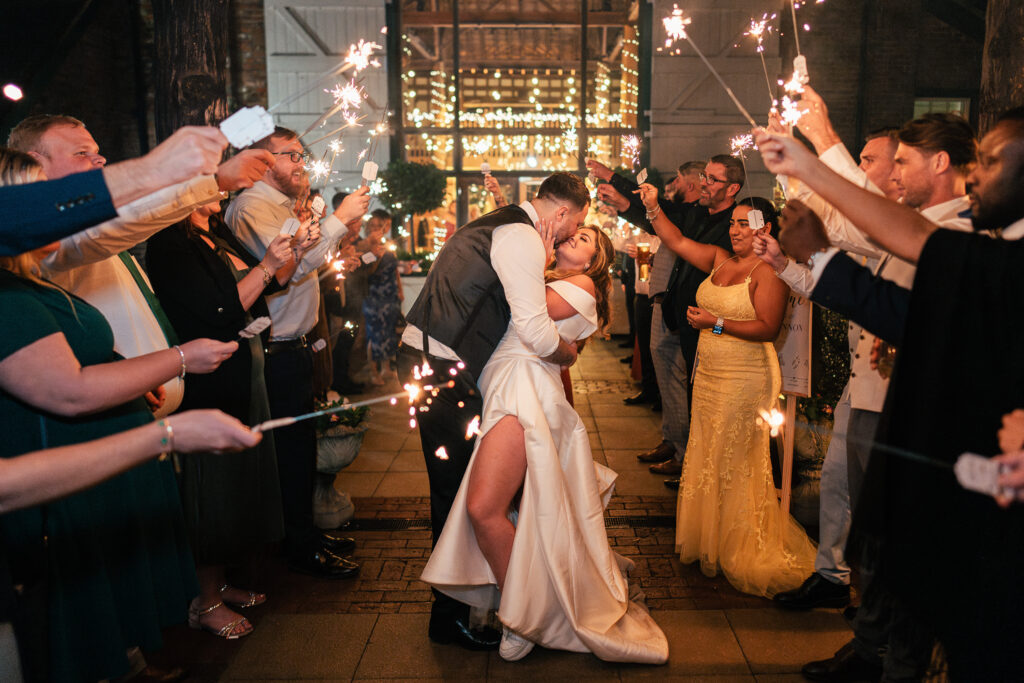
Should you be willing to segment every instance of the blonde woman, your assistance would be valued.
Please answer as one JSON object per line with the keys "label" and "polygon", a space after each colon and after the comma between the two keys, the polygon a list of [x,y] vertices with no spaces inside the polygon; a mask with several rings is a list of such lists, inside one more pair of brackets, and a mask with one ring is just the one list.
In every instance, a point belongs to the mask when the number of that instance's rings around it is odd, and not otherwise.
{"label": "blonde woman", "polygon": [[[28,629],[23,634],[28,676],[58,681],[113,679],[127,672],[127,648],[159,648],[161,626],[184,621],[186,604],[197,592],[191,555],[185,540],[177,488],[171,462],[147,462],[87,490],[44,505],[30,507],[0,517],[4,554],[10,561],[14,583],[22,584]],[[0,457],[13,457],[43,448],[60,447],[100,438],[153,422],[142,395],[178,374],[211,372],[238,347],[204,338],[175,348],[127,360],[117,358],[109,325],[95,308],[38,277],[38,261],[47,249],[0,260],[0,370]],[[0,148],[0,186],[45,179],[37,163],[27,155]],[[173,418],[160,422],[167,452],[174,450]]]}

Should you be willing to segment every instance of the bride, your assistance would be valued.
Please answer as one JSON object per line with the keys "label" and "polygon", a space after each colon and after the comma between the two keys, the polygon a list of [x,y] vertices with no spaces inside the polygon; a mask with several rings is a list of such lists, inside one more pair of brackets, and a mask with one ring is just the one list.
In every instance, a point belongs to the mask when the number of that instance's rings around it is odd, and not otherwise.
{"label": "bride", "polygon": [[[625,574],[634,564],[610,550],[602,512],[612,492],[615,473],[593,461],[586,427],[565,398],[558,367],[538,359],[523,346],[511,325],[482,372],[479,383],[484,398],[481,434],[443,532],[423,572],[422,580],[458,600],[478,608],[495,609],[504,626],[499,655],[511,662],[525,657],[536,643],[554,649],[593,653],[603,660],[624,662],[663,663],[668,659],[667,639],[641,603],[632,602]],[[546,273],[548,310],[564,339],[583,341],[608,322],[610,281],[609,268],[615,255],[609,238],[597,228],[585,227],[557,248],[554,267]]]}

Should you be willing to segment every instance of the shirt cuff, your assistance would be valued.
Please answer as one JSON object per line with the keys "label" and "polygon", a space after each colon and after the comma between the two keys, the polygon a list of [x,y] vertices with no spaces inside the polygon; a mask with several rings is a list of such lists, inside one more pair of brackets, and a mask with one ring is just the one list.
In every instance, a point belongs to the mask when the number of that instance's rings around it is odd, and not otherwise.
{"label": "shirt cuff", "polygon": [[839,251],[838,247],[832,246],[827,249],[823,252],[819,252],[814,256],[811,268],[811,275],[813,286],[815,286],[820,278],[823,271],[827,265],[831,260]]}
{"label": "shirt cuff", "polygon": [[798,264],[792,259],[787,259],[787,263],[783,270],[776,275],[792,289],[802,296],[809,297],[813,290],[816,283],[812,278],[810,269],[806,266]]}

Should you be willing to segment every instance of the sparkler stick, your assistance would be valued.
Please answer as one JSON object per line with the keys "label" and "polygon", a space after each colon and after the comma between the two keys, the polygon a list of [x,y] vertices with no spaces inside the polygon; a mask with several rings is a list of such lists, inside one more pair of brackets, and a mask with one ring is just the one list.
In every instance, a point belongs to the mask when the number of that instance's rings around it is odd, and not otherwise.
{"label": "sparkler stick", "polygon": [[330,133],[304,144],[309,145],[313,145],[338,133],[348,128],[358,125],[360,121],[366,118],[366,114],[360,116],[352,122],[347,123],[333,130]]}
{"label": "sparkler stick", "polygon": [[666,46],[671,46],[674,41],[683,38],[688,42],[729,96],[739,111],[750,124],[753,129],[759,127],[746,109],[740,102],[729,86],[695,43],[689,36],[685,27],[692,22],[690,18],[683,16],[683,12],[675,4],[671,15],[662,20],[669,38],[666,42]]}
{"label": "sparkler stick", "polygon": [[355,403],[347,404],[308,413],[299,416],[279,418],[263,422],[251,428],[253,432],[266,432],[277,428],[291,425],[306,420],[347,410],[390,401],[399,398],[408,396],[407,391],[369,399]]}
{"label": "sparkler stick", "polygon": [[339,65],[319,75],[306,87],[285,98],[268,109],[268,113],[272,113],[279,108],[292,102],[314,90],[324,81],[340,75],[351,69],[355,68],[357,73],[371,65],[379,67],[379,62],[371,57],[373,50],[381,49],[381,46],[375,43],[368,43],[360,40],[358,45],[351,45],[349,50],[344,59]]}
{"label": "sparkler stick", "polygon": [[772,27],[767,23],[776,17],[776,13],[770,16],[763,14],[761,21],[756,21],[751,18],[750,29],[744,34],[752,36],[756,39],[757,45],[756,49],[761,61],[773,109],[777,105],[777,101],[774,96],[771,80],[768,74],[766,63],[764,56],[764,47],[763,43],[764,35],[771,32]]}
{"label": "sparkler stick", "polygon": [[797,21],[795,3],[796,5],[796,0],[790,0],[791,14],[793,23],[795,44],[798,55],[802,55],[799,40],[799,27]]}

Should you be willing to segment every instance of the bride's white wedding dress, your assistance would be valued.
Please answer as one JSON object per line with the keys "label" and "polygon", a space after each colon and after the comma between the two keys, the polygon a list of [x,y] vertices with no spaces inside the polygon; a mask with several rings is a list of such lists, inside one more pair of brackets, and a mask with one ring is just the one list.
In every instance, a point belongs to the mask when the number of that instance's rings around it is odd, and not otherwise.
{"label": "bride's white wedding dress", "polygon": [[[516,530],[504,591],[499,593],[494,575],[480,550],[466,508],[468,482],[479,451],[480,438],[442,534],[422,574],[422,580],[466,604],[496,610],[504,625],[546,648],[593,653],[604,661],[662,663],[668,660],[668,641],[641,602],[632,602],[625,574],[634,563],[610,550],[602,513],[611,495],[616,473],[593,461],[586,427],[565,398],[558,367],[540,360],[523,346],[511,325],[482,372],[479,383],[484,398],[481,437],[505,415],[516,415],[525,432],[527,467],[518,511],[509,510]],[[585,339],[597,329],[596,301],[588,292],[563,280],[548,284],[578,312],[556,324],[562,339]]]}

